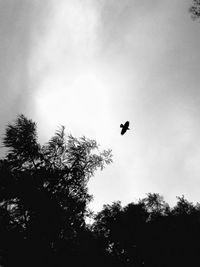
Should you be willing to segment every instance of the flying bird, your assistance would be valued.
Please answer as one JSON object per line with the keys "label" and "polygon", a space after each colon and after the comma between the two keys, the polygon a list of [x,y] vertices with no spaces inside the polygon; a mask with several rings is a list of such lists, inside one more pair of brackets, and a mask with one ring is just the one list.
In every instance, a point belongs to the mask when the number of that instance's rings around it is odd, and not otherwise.
{"label": "flying bird", "polygon": [[123,126],[123,124],[120,125],[121,129],[122,127],[121,134],[121,135],[126,134],[124,133],[128,130],[130,130],[129,127],[129,121],[126,121]]}

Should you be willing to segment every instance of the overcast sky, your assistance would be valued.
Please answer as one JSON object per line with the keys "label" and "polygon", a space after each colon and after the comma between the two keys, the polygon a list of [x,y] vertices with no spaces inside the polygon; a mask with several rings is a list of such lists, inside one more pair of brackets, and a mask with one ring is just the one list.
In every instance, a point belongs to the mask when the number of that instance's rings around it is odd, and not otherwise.
{"label": "overcast sky", "polygon": [[[47,141],[53,134],[59,124],[66,125],[66,131],[78,137],[83,135],[97,140],[102,149],[109,148],[113,150],[113,164],[108,166],[103,172],[98,172],[90,181],[89,188],[94,197],[91,207],[95,210],[101,209],[103,204],[118,200],[125,204],[143,197],[149,192],[161,194],[170,205],[174,205],[177,196],[184,194],[187,199],[194,202],[200,201],[200,119],[200,52],[200,23],[192,21],[188,9],[191,2],[186,0],[44,0],[0,0],[0,113],[1,135],[5,127],[6,123],[16,118],[17,114],[22,113],[37,122],[41,142]],[[130,120],[130,131],[121,137],[119,125],[126,120]]]}

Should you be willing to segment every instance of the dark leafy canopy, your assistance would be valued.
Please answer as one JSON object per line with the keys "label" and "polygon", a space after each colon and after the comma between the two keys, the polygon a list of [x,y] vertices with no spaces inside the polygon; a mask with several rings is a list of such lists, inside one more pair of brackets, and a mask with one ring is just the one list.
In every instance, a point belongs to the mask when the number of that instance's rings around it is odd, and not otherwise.
{"label": "dark leafy canopy", "polygon": [[[87,137],[76,138],[71,135],[66,137],[64,127],[61,127],[44,147],[39,144],[37,138],[36,125],[32,120],[28,120],[24,115],[20,115],[13,124],[8,124],[3,141],[4,146],[8,148],[7,156],[0,161],[0,207],[5,214],[5,218],[10,218],[9,222],[14,230],[20,235],[21,240],[27,240],[26,243],[37,244],[33,249],[36,253],[43,249],[43,256],[50,250],[57,251],[62,241],[65,241],[65,245],[70,242],[72,248],[78,237],[80,232],[85,226],[85,218],[88,213],[87,204],[91,201],[92,197],[88,192],[87,184],[90,178],[98,168],[103,169],[105,165],[112,162],[111,150],[100,151],[96,141],[85,138]],[[7,250],[18,251],[8,246]]]}
{"label": "dark leafy canopy", "polygon": [[82,266],[129,267],[133,266],[140,267],[145,266],[150,267],[200,266],[199,250],[200,230],[200,207],[198,203],[194,205],[183,197],[177,197],[177,204],[172,208],[164,201],[163,197],[156,193],[150,193],[144,198],[135,203],[130,203],[123,208],[120,202],[115,202],[110,205],[104,205],[103,209],[93,217],[94,223],[90,226],[86,225],[85,218],[89,212],[87,206],[92,197],[88,192],[87,182],[97,169],[101,169],[112,161],[110,150],[100,152],[96,141],[83,137],[78,139],[70,135],[66,137],[64,127],[60,128],[47,144],[40,146],[37,139],[36,126],[33,122],[21,115],[17,119],[14,124],[9,124],[6,130],[4,144],[8,149],[6,157],[0,161],[0,265],[5,266]]}
{"label": "dark leafy canopy", "polygon": [[27,119],[24,115],[20,115],[17,119],[13,124],[8,124],[3,141],[3,143],[9,150],[9,151],[8,155],[9,159],[14,159],[16,163],[34,162],[34,160],[38,158],[39,154],[40,146],[37,142],[37,139],[36,124],[30,120]]}
{"label": "dark leafy canopy", "polygon": [[126,266],[149,266],[147,267],[160,266],[172,267],[179,266],[196,266],[200,264],[200,260],[198,255],[200,232],[200,211],[199,204],[194,205],[186,200],[183,196],[177,198],[178,200],[174,208],[170,208],[169,206],[159,194],[153,194],[149,193],[146,197],[138,201],[138,203],[131,203],[124,207],[122,207],[120,202],[115,202],[111,205],[104,205],[103,210],[96,215],[92,228],[97,237],[102,250],[111,259],[108,266],[116,266],[121,267]]}
{"label": "dark leafy canopy", "polygon": [[200,17],[200,0],[193,0],[193,3],[189,10],[191,14],[193,19],[199,19]]}

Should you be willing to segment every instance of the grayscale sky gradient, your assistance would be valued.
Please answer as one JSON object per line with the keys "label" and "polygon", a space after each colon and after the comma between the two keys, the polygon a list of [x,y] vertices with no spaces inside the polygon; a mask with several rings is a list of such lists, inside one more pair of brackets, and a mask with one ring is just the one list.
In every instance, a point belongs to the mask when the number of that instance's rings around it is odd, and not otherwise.
{"label": "grayscale sky gradient", "polygon": [[[0,0],[0,111],[1,135],[5,127],[6,123],[16,118],[17,114],[22,113],[37,122],[41,142],[46,142],[60,124],[66,125],[66,131],[78,137],[82,135],[96,139],[102,148],[112,148],[115,161],[102,172],[98,172],[89,184],[89,188],[94,197],[91,207],[95,210],[101,209],[103,204],[118,200],[125,204],[143,197],[149,192],[161,194],[172,206],[176,201],[176,197],[184,194],[187,199],[194,202],[200,201],[200,92],[199,88],[200,82],[200,23],[192,21],[188,11],[191,1],[185,0],[30,0]],[[121,137],[119,125],[127,120],[130,120],[130,131]]]}

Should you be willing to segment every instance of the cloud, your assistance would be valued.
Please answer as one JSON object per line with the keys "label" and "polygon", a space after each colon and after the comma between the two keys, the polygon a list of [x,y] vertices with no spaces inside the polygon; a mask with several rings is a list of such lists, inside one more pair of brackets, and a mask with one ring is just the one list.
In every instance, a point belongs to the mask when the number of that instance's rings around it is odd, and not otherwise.
{"label": "cloud", "polygon": [[[64,124],[74,135],[84,135],[95,138],[104,146],[113,148],[114,164],[102,173],[97,175],[94,182],[90,187],[95,196],[96,205],[118,199],[127,202],[148,192],[160,192],[170,201],[184,192],[196,199],[198,195],[199,182],[197,178],[199,170],[198,161],[200,157],[199,144],[199,87],[199,63],[200,27],[190,19],[188,12],[189,3],[185,0],[150,1],[114,0],[105,1],[79,0],[41,1],[12,0],[0,2],[0,79],[2,88],[1,93],[1,121],[3,125],[21,111],[38,122],[39,134],[43,141],[48,139],[59,124]],[[131,130],[123,139],[119,134],[119,124],[127,119],[131,120]]]}
{"label": "cloud", "polygon": [[[47,17],[45,31],[35,39],[35,45],[29,65],[32,79],[35,83],[35,115],[40,125],[44,137],[54,130],[59,123],[65,124],[73,133],[96,137],[99,142],[112,148],[114,156],[114,164],[107,172],[96,177],[90,188],[97,198],[96,203],[101,203],[105,200],[111,201],[121,197],[125,201],[131,201],[132,196],[139,197],[148,192],[159,192],[165,195],[170,202],[175,196],[186,192],[190,193],[188,177],[191,177],[191,183],[198,185],[196,178],[198,168],[196,164],[199,157],[199,151],[194,147],[199,145],[198,137],[199,93],[197,89],[199,82],[199,60],[198,49],[200,40],[199,33],[200,28],[191,21],[188,12],[189,5],[187,1],[130,1],[73,1],[69,0],[56,2],[52,1],[51,11]],[[131,121],[132,131],[122,140],[118,134],[118,124],[128,119]],[[111,188],[112,183],[117,186]]]}
{"label": "cloud", "polygon": [[[149,2],[135,3],[138,1],[109,1],[103,2],[102,17],[102,27],[100,32],[102,37],[102,55],[104,63],[109,71],[111,83],[115,84],[113,107],[119,119],[125,117],[130,119],[135,130],[131,138],[127,137],[124,146],[129,147],[128,151],[121,148],[116,152],[124,155],[115,165],[120,172],[124,170],[124,180],[120,184],[121,191],[125,192],[124,199],[126,203],[134,196],[140,197],[148,192],[161,192],[170,203],[174,203],[176,195],[185,194],[194,200],[198,199],[197,189],[200,185],[197,179],[199,167],[197,163],[200,156],[200,152],[197,148],[200,144],[198,138],[200,130],[198,125],[200,111],[199,106],[199,91],[198,86],[200,82],[199,75],[199,57],[198,48],[200,44],[200,28],[192,21],[188,12],[189,2],[177,0],[173,2],[169,1],[154,1],[151,6]],[[117,196],[118,189],[114,187],[112,191],[108,193],[109,201]],[[113,144],[114,149],[120,144]],[[107,188],[103,188],[104,196]],[[120,174],[114,179],[119,179]],[[122,167],[121,162],[126,163]]]}
{"label": "cloud", "polygon": [[27,113],[28,108],[31,115],[30,101],[33,88],[30,83],[29,70],[28,64],[32,46],[32,35],[37,28],[42,26],[44,8],[48,8],[47,1],[43,1],[43,5],[37,0],[32,1],[20,0],[11,0],[9,1],[0,1],[0,82],[1,86],[0,97],[0,101],[1,111],[0,120],[3,127],[5,126],[7,122],[15,118],[18,113]]}

